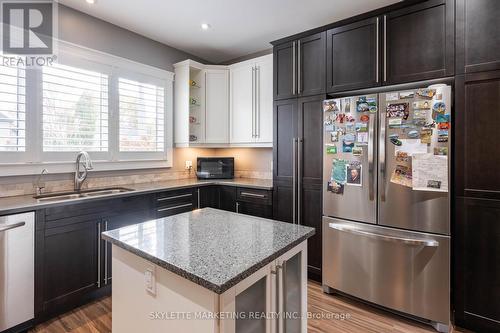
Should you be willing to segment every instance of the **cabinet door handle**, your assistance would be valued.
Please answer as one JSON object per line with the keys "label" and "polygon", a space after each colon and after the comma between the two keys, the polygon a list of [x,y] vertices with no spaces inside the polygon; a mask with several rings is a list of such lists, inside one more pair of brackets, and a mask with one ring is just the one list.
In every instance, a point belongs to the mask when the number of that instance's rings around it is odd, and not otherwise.
{"label": "cabinet door handle", "polygon": [[240,195],[243,196],[251,197],[262,198],[266,198],[266,195],[262,194],[251,193],[247,192],[241,192]]}
{"label": "cabinet door handle", "polygon": [[286,312],[286,308],[285,301],[286,297],[285,282],[284,266],[285,262],[281,264],[276,265],[277,277],[277,289],[278,293],[277,298],[278,330],[279,333],[285,333],[285,320],[284,315]]}
{"label": "cabinet door handle", "polygon": [[239,213],[239,207],[240,203],[238,202],[236,202],[235,206],[236,204],[236,213]]}
{"label": "cabinet door handle", "polygon": [[296,41],[293,41],[292,56],[292,95],[295,95],[296,93],[296,61],[295,57],[296,51]]}
{"label": "cabinet door handle", "polygon": [[298,78],[297,83],[298,88],[297,91],[299,95],[301,92],[301,72],[302,68],[301,61],[301,42],[302,41],[298,40],[298,49],[297,47],[298,53],[297,70],[297,74]]}
{"label": "cabinet door handle", "polygon": [[378,84],[379,80],[379,17],[377,17],[376,20],[376,81]]}
{"label": "cabinet door handle", "polygon": [[384,53],[384,75],[383,79],[385,83],[387,79],[387,17],[388,16],[384,15],[384,32],[383,41],[384,45],[383,49]]}
{"label": "cabinet door handle", "polygon": [[301,192],[302,188],[301,190],[302,166],[301,168],[302,160],[302,150],[303,140],[302,138],[298,140],[297,166],[297,180],[298,178],[297,185],[297,222],[300,226],[301,222]]}
{"label": "cabinet door handle", "polygon": [[[104,274],[104,282],[106,286],[108,283],[108,253],[107,251],[108,243],[106,240],[104,244],[105,245],[104,252],[105,259]],[[108,221],[105,221],[104,224],[104,230],[107,231],[108,229]]]}
{"label": "cabinet door handle", "polygon": [[197,208],[199,209],[201,208],[200,197],[200,188],[198,188],[197,191]]}
{"label": "cabinet door handle", "polygon": [[255,67],[252,67],[252,109],[252,138],[255,138]]}
{"label": "cabinet door handle", "polygon": [[257,101],[256,106],[257,110],[256,115],[256,136],[260,138],[260,126],[261,114],[260,85],[260,66],[259,66],[257,67],[256,68],[256,83],[257,87],[256,91]]}
{"label": "cabinet door handle", "polygon": [[192,203],[188,203],[190,204],[185,204],[172,207],[163,208],[157,209],[157,212],[160,212],[172,210],[180,208],[184,208],[187,207],[192,206]]}
{"label": "cabinet door handle", "polygon": [[157,199],[158,203],[159,202],[170,200],[174,200],[175,199],[188,197],[192,196],[192,193],[187,193],[189,194],[184,194],[175,196],[160,198]]}
{"label": "cabinet door handle", "polygon": [[296,138],[292,138],[292,221],[294,225],[296,222],[296,161],[296,154],[297,140]]}
{"label": "cabinet door handle", "polygon": [[98,260],[98,265],[97,270],[98,274],[97,283],[97,287],[100,288],[101,286],[101,243],[100,239],[101,235],[101,231],[102,227],[101,226],[101,222],[99,222],[97,226],[98,228],[97,242]]}

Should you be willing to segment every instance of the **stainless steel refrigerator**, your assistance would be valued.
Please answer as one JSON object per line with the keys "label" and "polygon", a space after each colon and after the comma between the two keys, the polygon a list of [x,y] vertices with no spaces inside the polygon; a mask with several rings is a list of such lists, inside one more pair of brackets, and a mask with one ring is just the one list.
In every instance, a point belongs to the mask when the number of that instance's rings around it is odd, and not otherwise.
{"label": "stainless steel refrigerator", "polygon": [[323,250],[323,287],[326,292],[338,291],[384,307],[428,321],[439,331],[447,331],[450,320],[450,262],[449,171],[451,128],[451,87],[445,84],[427,87],[359,96],[350,96],[324,101],[324,133]]}

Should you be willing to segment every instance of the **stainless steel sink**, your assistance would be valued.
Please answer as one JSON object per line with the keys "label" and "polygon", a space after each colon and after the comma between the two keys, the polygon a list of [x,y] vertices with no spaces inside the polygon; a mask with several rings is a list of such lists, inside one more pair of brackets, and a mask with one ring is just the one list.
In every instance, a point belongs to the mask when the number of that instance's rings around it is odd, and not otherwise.
{"label": "stainless steel sink", "polygon": [[133,191],[133,189],[126,188],[120,187],[112,187],[114,188],[93,189],[78,191],[51,193],[34,196],[35,199],[39,202],[61,201],[70,200],[81,198],[103,196],[120,193]]}

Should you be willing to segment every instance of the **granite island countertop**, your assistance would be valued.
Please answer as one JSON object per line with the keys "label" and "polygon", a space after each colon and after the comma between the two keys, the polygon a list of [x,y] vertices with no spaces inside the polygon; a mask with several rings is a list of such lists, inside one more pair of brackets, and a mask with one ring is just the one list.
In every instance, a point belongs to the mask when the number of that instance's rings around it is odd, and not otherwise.
{"label": "granite island countertop", "polygon": [[102,238],[111,243],[210,290],[216,293],[221,294],[272,261],[315,234],[314,228],[208,208],[150,221],[102,233]]}
{"label": "granite island countertop", "polygon": [[85,201],[85,202],[146,194],[170,190],[194,187],[214,185],[233,186],[269,190],[273,188],[272,180],[266,179],[237,178],[229,179],[199,180],[195,178],[183,179],[151,183],[125,184],[116,185],[120,187],[130,188],[133,191],[100,196],[71,199],[72,200],[50,201],[40,202],[31,195],[16,196],[0,198],[0,215],[20,213],[49,207],[73,204]]}

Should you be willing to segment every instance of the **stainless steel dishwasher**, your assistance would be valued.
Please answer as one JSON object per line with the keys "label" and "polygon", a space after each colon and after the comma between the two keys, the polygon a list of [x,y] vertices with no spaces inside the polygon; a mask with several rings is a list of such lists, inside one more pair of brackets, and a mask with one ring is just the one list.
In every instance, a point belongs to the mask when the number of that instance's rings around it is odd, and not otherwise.
{"label": "stainless steel dishwasher", "polygon": [[5,216],[0,216],[0,332],[30,320],[34,318],[34,212],[25,213]]}

